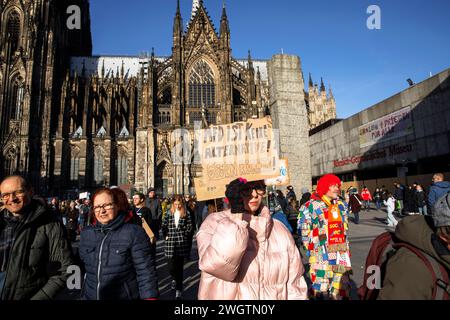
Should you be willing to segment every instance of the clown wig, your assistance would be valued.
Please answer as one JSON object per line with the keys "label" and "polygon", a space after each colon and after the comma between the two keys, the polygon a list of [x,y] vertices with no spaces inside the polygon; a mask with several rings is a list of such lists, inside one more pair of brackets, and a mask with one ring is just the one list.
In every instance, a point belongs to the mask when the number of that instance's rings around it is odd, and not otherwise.
{"label": "clown wig", "polygon": [[332,174],[326,174],[320,178],[318,182],[316,191],[319,196],[320,197],[321,197],[326,194],[329,190],[330,186],[337,185],[341,188],[341,180],[336,176]]}

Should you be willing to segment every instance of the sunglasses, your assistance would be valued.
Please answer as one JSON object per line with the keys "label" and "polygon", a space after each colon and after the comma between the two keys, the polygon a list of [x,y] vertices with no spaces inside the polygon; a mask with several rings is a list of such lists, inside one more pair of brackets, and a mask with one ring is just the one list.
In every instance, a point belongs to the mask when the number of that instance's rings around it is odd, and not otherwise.
{"label": "sunglasses", "polygon": [[246,187],[242,190],[241,189],[241,194],[246,197],[248,197],[252,195],[254,189],[256,191],[257,195],[262,196],[264,196],[266,193],[266,186],[264,185],[248,185],[250,186]]}

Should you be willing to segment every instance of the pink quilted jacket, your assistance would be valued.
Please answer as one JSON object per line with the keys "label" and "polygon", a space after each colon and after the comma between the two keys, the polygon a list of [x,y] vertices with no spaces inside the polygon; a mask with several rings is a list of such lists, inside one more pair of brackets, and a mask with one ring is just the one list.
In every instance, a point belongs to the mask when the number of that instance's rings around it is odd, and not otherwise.
{"label": "pink quilted jacket", "polygon": [[307,299],[307,287],[303,274],[304,270],[300,258],[299,252],[290,233],[282,223],[271,218],[268,208],[264,207],[259,216],[244,214],[243,220],[238,220],[229,210],[211,214],[203,222],[197,236],[199,255],[199,267],[201,271],[201,277],[198,295],[198,300],[260,300]]}

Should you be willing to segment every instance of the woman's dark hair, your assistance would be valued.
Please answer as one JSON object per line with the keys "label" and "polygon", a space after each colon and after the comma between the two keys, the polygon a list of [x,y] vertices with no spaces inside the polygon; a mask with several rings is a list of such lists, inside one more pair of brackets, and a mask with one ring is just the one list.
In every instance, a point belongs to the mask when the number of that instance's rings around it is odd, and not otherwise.
{"label": "woman's dark hair", "polygon": [[136,193],[135,195],[139,196],[140,200],[145,200],[145,195],[142,193]]}
{"label": "woman's dark hair", "polygon": [[128,200],[127,196],[125,192],[119,188],[115,188],[111,189],[112,193],[116,195],[117,203],[116,203],[118,207],[119,211],[127,212],[131,210],[131,207],[128,201]]}

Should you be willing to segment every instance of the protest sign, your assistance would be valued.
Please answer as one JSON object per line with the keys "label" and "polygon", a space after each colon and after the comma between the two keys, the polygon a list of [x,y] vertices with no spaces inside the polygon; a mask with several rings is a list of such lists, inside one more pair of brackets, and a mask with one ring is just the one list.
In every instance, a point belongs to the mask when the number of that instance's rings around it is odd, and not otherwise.
{"label": "protest sign", "polygon": [[90,195],[90,193],[88,192],[84,192],[79,194],[79,199],[89,199]]}
{"label": "protest sign", "polygon": [[250,119],[246,122],[237,122],[229,124],[212,126],[206,129],[196,130],[197,149],[202,170],[202,177],[196,178],[194,180],[197,197],[199,201],[224,197],[226,185],[233,180],[240,177],[253,181],[279,177],[279,164],[277,144],[270,117],[260,119]]}
{"label": "protest sign", "polygon": [[275,186],[273,187],[285,186],[289,185],[290,182],[288,174],[288,160],[284,158],[283,158],[279,160],[279,175],[275,178],[269,179],[265,179],[265,184],[268,186]]}

